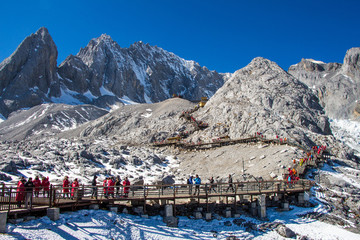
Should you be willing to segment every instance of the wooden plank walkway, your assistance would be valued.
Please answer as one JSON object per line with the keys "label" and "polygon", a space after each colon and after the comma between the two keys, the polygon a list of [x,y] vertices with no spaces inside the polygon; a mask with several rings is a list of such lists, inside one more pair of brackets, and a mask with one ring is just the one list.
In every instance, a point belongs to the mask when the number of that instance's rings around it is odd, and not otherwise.
{"label": "wooden plank walkway", "polygon": [[309,191],[312,186],[312,181],[302,179],[295,183],[290,188],[289,183],[284,181],[240,182],[232,183],[232,187],[233,191],[229,191],[229,183],[203,184],[199,185],[199,194],[194,195],[196,185],[181,184],[165,185],[131,185],[129,194],[126,198],[122,195],[116,195],[116,188],[113,195],[105,196],[104,186],[97,186],[98,195],[96,199],[91,197],[92,186],[83,186],[79,187],[76,195],[72,198],[64,198],[61,186],[51,186],[51,193],[49,198],[45,197],[34,197],[31,209],[24,209],[24,202],[19,209],[15,200],[16,193],[14,190],[11,196],[7,194],[11,191],[0,192],[0,203],[1,211],[7,211],[9,216],[10,215],[44,211],[49,207],[70,208],[75,208],[83,206],[88,206],[92,204],[100,204],[105,203],[112,204],[116,203],[139,202],[146,204],[146,201],[172,201],[175,203],[185,199],[205,199],[207,203],[210,198],[235,198],[238,196],[257,196],[263,194],[270,195],[272,194],[285,193],[289,194]]}

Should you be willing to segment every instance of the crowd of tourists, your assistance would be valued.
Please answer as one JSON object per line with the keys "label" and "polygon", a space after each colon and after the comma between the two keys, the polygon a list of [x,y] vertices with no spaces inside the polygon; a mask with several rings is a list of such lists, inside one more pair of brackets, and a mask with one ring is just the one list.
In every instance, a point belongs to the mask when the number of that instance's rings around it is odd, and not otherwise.
{"label": "crowd of tourists", "polygon": [[[25,177],[21,177],[17,184],[16,196],[15,199],[19,208],[24,203],[26,208],[30,208],[32,204],[33,197],[50,197],[50,184],[49,177],[42,177],[41,181],[37,175],[34,179],[31,177],[26,180]],[[98,188],[104,189],[102,195],[106,198],[113,197],[111,198],[120,197],[128,197],[130,190],[130,182],[127,176],[124,180],[120,180],[120,176],[114,177],[107,177],[103,180],[102,185],[98,185],[97,176],[94,176],[91,183],[91,199],[98,199]],[[57,192],[62,198],[73,199],[80,198],[83,194],[82,188],[77,177],[71,181],[68,176],[65,176],[62,182],[62,188]]]}
{"label": "crowd of tourists", "polygon": [[27,181],[24,177],[21,177],[21,178],[17,184],[16,200],[19,208],[20,206],[21,208],[21,203],[25,201],[25,208],[29,208],[32,204],[32,200],[33,194],[36,198],[42,195],[44,197],[49,197],[50,184],[49,177],[43,177],[41,181],[37,175],[34,180],[30,177]]}

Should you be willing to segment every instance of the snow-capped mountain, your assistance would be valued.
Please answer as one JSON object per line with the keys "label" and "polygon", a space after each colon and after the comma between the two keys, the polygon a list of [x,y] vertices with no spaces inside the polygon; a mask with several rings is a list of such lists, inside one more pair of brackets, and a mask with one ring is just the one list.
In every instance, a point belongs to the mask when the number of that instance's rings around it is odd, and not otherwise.
{"label": "snow-capped mountain", "polygon": [[199,100],[202,96],[211,97],[219,87],[221,87],[227,75],[211,71],[195,62],[185,60],[158,47],[140,42],[136,42],[128,48],[122,48],[105,33],[98,38],[92,39],[86,47],[81,49],[76,56],[70,55],[57,68],[57,48],[47,29],[43,27],[23,41],[12,55],[0,64],[0,112],[4,117],[8,117],[10,113],[19,109],[28,108],[44,103],[91,104],[107,108],[116,103],[129,101],[141,103],[159,102],[169,98],[174,94],[180,95],[190,100]]}
{"label": "snow-capped mountain", "polygon": [[196,100],[204,96],[211,97],[224,81],[224,76],[214,71],[209,71],[206,67],[202,67],[197,63],[193,61],[188,61],[181,58],[172,53],[155,46],[151,46],[142,42],[136,42],[128,48],[122,48],[105,33],[98,38],[91,40],[88,45],[84,48],[75,56],[69,56],[59,67],[59,72],[62,82],[68,89],[82,94],[88,91],[97,98],[98,97],[104,95],[103,90],[105,89],[117,97],[130,99],[135,102],[144,103],[158,102],[169,98],[174,94],[181,95],[186,98],[192,100]]}

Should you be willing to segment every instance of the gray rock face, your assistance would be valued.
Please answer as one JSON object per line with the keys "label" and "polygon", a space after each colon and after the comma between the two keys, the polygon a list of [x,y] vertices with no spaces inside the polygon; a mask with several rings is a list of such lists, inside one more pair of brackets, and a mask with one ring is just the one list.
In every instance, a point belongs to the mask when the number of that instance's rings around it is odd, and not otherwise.
{"label": "gray rock face", "polygon": [[291,74],[314,90],[318,96],[321,104],[329,117],[339,119],[347,119],[360,120],[360,114],[360,63],[359,59],[360,53],[360,48],[353,48],[347,51],[343,64],[333,63],[325,63],[308,59],[304,59],[299,63],[290,67],[288,72]]}
{"label": "gray rock face", "polygon": [[318,99],[306,85],[300,82],[283,70],[275,63],[263,58],[255,58],[248,66],[235,72],[231,78],[221,87],[198,114],[203,120],[209,124],[209,128],[205,130],[209,138],[225,134],[234,139],[252,135],[257,132],[272,136],[277,135],[295,140],[302,144],[312,144],[308,132],[319,134],[331,134],[328,119],[324,114],[323,110],[318,101]]}
{"label": "gray rock face", "polygon": [[223,84],[225,75],[221,75],[214,71],[209,71],[206,67],[202,67],[193,61],[187,61],[175,55],[160,48],[151,46],[140,42],[136,42],[128,48],[122,48],[107,35],[103,34],[98,39],[92,39],[86,47],[80,50],[76,57],[70,56],[59,66],[59,73],[62,79],[62,83],[70,90],[82,93],[89,91],[95,96],[103,96],[102,91],[105,89],[120,98],[127,97],[133,101],[142,103],[147,102],[158,102],[169,98],[174,94],[181,95],[188,99],[195,100],[199,99],[204,96],[210,97]]}
{"label": "gray rock face", "polygon": [[11,56],[0,63],[0,109],[4,116],[6,116],[13,111],[23,108],[27,108],[49,101],[51,97],[55,97],[60,95],[60,90],[57,75],[57,49],[51,37],[46,28],[40,28],[38,31],[25,39]]}

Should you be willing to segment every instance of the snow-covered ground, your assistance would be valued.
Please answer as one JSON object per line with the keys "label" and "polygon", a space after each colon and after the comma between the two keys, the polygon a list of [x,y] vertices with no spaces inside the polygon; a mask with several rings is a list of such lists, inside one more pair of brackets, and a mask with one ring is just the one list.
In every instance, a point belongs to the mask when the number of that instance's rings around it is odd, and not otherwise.
{"label": "snow-covered ground", "polygon": [[360,122],[348,120],[341,120],[332,119],[330,122],[333,133],[334,136],[339,140],[343,142],[351,148],[357,151],[356,155],[360,156]]}
{"label": "snow-covered ground", "polygon": [[[239,239],[286,239],[281,236],[273,229],[259,231],[259,227],[266,223],[246,216],[242,216],[236,220],[235,218],[225,218],[217,217],[211,221],[199,220],[191,219],[187,217],[179,217],[179,227],[175,228],[167,227],[160,216],[155,216],[148,218],[126,214],[119,214],[104,210],[79,210],[81,211],[61,214],[60,219],[54,222],[47,217],[44,217],[15,225],[8,223],[8,234],[4,235],[0,235],[0,239],[95,239],[187,239],[225,239],[228,237],[233,236]],[[278,212],[273,208],[268,209],[267,213],[270,221],[284,224],[296,233],[298,237],[304,236],[308,239],[342,239],[347,240],[356,239],[360,239],[359,235],[350,232],[339,227],[324,223],[308,218],[303,218],[299,216],[314,211],[318,212],[325,211],[320,203],[316,208],[304,208],[294,207],[290,212]],[[248,225],[257,226],[258,230],[249,229]]]}

